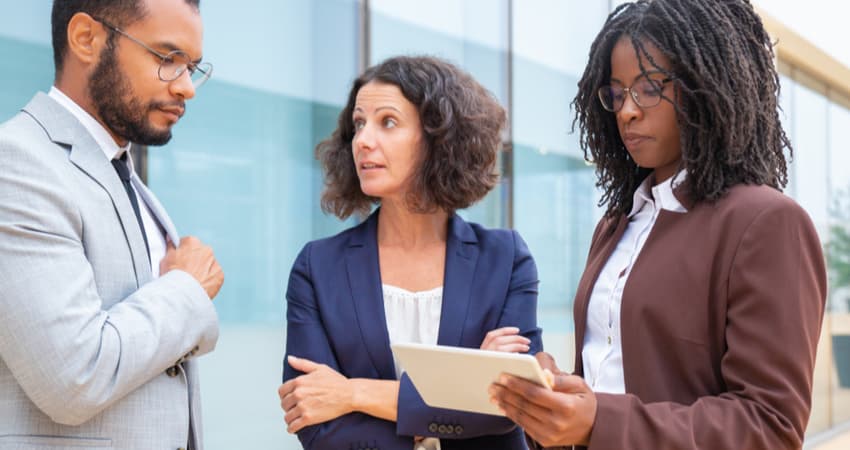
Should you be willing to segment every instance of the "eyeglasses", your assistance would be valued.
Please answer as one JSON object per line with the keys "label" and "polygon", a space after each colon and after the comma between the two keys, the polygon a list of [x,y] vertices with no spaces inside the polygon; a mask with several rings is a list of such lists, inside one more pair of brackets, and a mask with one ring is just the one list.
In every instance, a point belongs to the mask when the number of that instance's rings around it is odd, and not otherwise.
{"label": "eyeglasses", "polygon": [[672,80],[672,78],[666,78],[658,80],[650,78],[645,74],[638,77],[630,87],[625,87],[617,85],[607,85],[601,86],[598,90],[598,97],[604,109],[611,112],[617,112],[622,108],[625,102],[625,94],[628,93],[637,105],[642,108],[650,108],[659,104],[663,96],[662,93],[664,85]]}
{"label": "eyeglasses", "polygon": [[207,81],[212,75],[213,67],[211,63],[194,63],[186,53],[180,50],[174,50],[167,53],[163,54],[155,50],[138,39],[100,18],[93,17],[93,19],[99,22],[112,31],[116,32],[134,42],[162,60],[158,69],[158,76],[161,81],[166,82],[174,81],[188,71],[193,85],[197,89]]}

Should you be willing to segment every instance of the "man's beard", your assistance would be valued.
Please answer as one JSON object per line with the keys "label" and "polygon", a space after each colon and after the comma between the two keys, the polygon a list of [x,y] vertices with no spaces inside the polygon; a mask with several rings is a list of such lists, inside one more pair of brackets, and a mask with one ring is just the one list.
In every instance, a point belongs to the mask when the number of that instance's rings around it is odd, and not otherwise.
{"label": "man's beard", "polygon": [[[147,119],[148,113],[167,105],[160,102],[152,102],[145,104],[139,99],[133,96],[132,89],[126,77],[119,67],[114,48],[107,46],[101,53],[99,62],[89,79],[89,93],[95,109],[100,118],[109,129],[116,135],[130,142],[141,145],[159,146],[168,143],[172,136],[171,127],[160,130],[153,127]],[[182,106],[184,102],[175,102],[175,104]]]}

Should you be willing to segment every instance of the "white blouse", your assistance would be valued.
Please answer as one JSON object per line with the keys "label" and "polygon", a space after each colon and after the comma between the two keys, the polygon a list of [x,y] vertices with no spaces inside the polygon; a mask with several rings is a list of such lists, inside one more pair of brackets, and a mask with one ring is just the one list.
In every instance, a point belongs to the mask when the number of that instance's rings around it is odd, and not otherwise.
{"label": "white blouse", "polygon": [[[437,343],[441,314],[443,287],[439,287],[426,291],[412,292],[395,286],[382,284],[385,315],[390,344],[399,343],[416,343],[433,345]],[[414,444],[414,450],[440,450],[440,441],[436,438],[427,438]],[[396,361],[394,362],[397,378],[401,378],[402,370]]]}
{"label": "white blouse", "polygon": [[647,177],[634,194],[633,207],[628,217],[629,222],[623,235],[600,273],[592,291],[588,306],[586,331],[583,344],[582,355],[584,374],[586,380],[594,392],[617,393],[625,393],[620,316],[623,292],[631,271],[659,215],[662,210],[683,213],[688,212],[674,195],[675,186],[682,182],[687,175],[684,171],[678,175],[656,186],[651,185],[654,176]]}

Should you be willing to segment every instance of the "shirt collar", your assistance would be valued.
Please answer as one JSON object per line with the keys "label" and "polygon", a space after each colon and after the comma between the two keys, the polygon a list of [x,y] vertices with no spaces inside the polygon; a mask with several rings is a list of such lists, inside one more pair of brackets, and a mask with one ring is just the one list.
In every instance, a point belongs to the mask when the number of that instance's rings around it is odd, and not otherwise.
{"label": "shirt collar", "polygon": [[683,170],[656,186],[651,186],[654,179],[654,173],[647,176],[635,192],[633,198],[633,205],[628,217],[630,218],[639,212],[647,203],[655,205],[661,209],[681,213],[687,212],[687,210],[680,202],[674,194],[674,190],[687,179],[687,170]]}
{"label": "shirt collar", "polygon": [[[130,143],[123,147],[117,145],[117,144],[107,130],[98,121],[58,88],[54,86],[49,91],[48,95],[69,111],[79,121],[95,140],[109,161],[110,160],[120,158],[123,153],[130,151]],[[133,160],[128,157],[128,162]],[[130,165],[132,170],[132,161]]]}

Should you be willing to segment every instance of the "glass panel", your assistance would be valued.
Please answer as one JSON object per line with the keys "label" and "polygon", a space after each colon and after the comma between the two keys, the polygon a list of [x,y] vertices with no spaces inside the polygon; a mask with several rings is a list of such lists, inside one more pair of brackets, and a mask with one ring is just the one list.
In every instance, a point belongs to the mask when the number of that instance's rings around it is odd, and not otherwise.
{"label": "glass panel", "polygon": [[827,180],[828,127],[827,122],[828,102],[824,96],[799,83],[794,87],[793,108],[794,119],[793,126],[793,141],[795,153],[792,163],[795,186],[793,196],[809,213],[821,236],[826,236],[828,185],[824,182],[809,182],[813,180]]}
{"label": "glass panel", "polygon": [[[812,180],[827,180],[827,157],[829,138],[828,133],[828,102],[824,96],[797,81],[793,82],[783,77],[781,81],[783,90],[779,105],[785,109],[785,124],[794,148],[794,157],[789,168],[790,183],[786,193],[794,198],[810,215],[822,239],[827,235],[827,222],[828,186],[826,182],[812,182]],[[807,433],[816,433],[830,427],[832,423],[831,411],[832,393],[830,381],[833,363],[830,355],[829,325],[827,321],[819,343],[814,378],[812,408]]]}
{"label": "glass panel", "polygon": [[335,233],[347,225],[321,213],[318,205],[323,180],[313,152],[316,143],[331,133],[357,68],[357,0],[243,0],[237,9],[225,2],[202,3],[205,32],[204,58],[216,65],[214,76],[187,105],[187,114],[174,131],[174,139],[167,147],[149,149],[149,186],[156,192],[183,234],[196,235],[213,247],[227,277],[216,303],[222,325],[217,351],[201,359],[206,445],[210,450],[242,448],[300,448],[295,437],[287,434],[275,389],[280,385],[285,338],[285,290],[292,261],[307,241]]}
{"label": "glass panel", "polygon": [[850,153],[846,149],[846,132],[850,127],[850,111],[835,103],[831,103],[829,111],[830,148],[829,159],[830,174],[829,234],[827,248],[830,294],[829,318],[832,351],[830,355],[835,369],[832,381],[832,424],[850,421],[850,170]]}
{"label": "glass panel", "polygon": [[0,59],[3,63],[4,70],[0,72],[0,123],[15,115],[33,96],[37,91],[48,92],[53,82],[54,69],[51,42],[50,21],[51,1],[40,1],[29,3],[23,9],[20,2],[9,0],[0,0],[0,11],[15,11],[15,14],[0,14]]}
{"label": "glass panel", "polygon": [[589,2],[578,0],[547,0],[513,3],[513,112],[512,116],[514,145],[514,224],[527,241],[537,263],[540,279],[540,321],[544,329],[544,344],[555,356],[562,368],[572,366],[573,348],[572,302],[578,282],[583,271],[592,233],[602,211],[596,206],[599,196],[595,186],[594,167],[587,165],[578,144],[578,134],[570,134],[570,128],[574,114],[569,104],[575,95],[577,81],[583,72],[592,40],[604,22],[608,12],[607,2]]}
{"label": "glass panel", "polygon": [[[813,384],[813,394],[812,409],[806,434],[814,433],[829,426],[831,420],[829,407],[830,401],[830,376],[832,369],[832,360],[828,357],[829,345],[829,339],[822,333],[819,342]],[[788,138],[792,141],[792,146],[798,151],[795,122],[797,115],[794,105],[797,82],[788,76],[780,75],[779,115]],[[785,194],[792,197],[796,197],[795,166],[792,162],[788,164],[788,183],[784,190]]]}
{"label": "glass panel", "polygon": [[[414,0],[373,0],[370,4],[370,21],[371,33],[370,64],[375,64],[389,57],[403,54],[414,55],[426,54],[444,58],[466,70],[506,105],[507,91],[507,69],[506,65],[507,33],[507,0],[434,0],[426,2]],[[505,193],[497,187],[480,202],[459,213],[467,219],[489,227],[505,226],[502,216],[502,197]]]}

